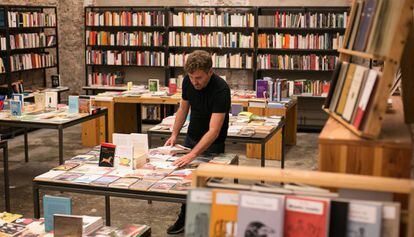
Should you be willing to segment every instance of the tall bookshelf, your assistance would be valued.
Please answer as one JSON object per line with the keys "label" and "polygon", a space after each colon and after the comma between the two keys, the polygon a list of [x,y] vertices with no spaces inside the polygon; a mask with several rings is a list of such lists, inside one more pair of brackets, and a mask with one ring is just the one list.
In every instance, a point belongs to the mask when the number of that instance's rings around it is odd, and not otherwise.
{"label": "tall bookshelf", "polygon": [[[228,62],[224,67],[213,63],[214,68],[219,70],[246,71],[252,78],[251,83],[254,89],[256,79],[268,76],[275,78],[288,78],[292,80],[303,79],[329,81],[334,68],[334,63],[324,70],[294,68],[290,69],[270,68],[260,68],[258,64],[259,56],[264,54],[279,55],[294,55],[305,56],[313,54],[319,56],[336,57],[340,54],[331,46],[327,48],[303,48],[299,49],[289,48],[259,47],[259,34],[280,34],[303,35],[310,34],[317,35],[326,34],[330,37],[337,34],[342,36],[345,32],[345,27],[334,27],[330,26],[318,27],[269,27],[261,25],[260,17],[275,15],[275,12],[300,14],[304,16],[315,14],[320,14],[324,16],[349,12],[349,7],[259,7],[237,6],[208,6],[204,7],[192,6],[150,7],[105,7],[85,7],[85,17],[89,12],[126,11],[164,11],[164,25],[140,27],[134,26],[128,27],[114,26],[96,27],[90,26],[85,22],[86,33],[92,30],[115,32],[130,31],[158,31],[163,34],[163,43],[158,47],[133,47],[133,50],[164,51],[164,66],[144,66],[156,70],[164,71],[164,84],[168,85],[169,78],[176,77],[180,74],[184,74],[183,65],[185,57],[180,58],[178,65],[170,63],[174,54],[185,55],[195,50],[201,49],[217,55],[244,54],[251,56],[251,64],[247,68],[245,61],[236,67],[231,67]],[[299,111],[306,111],[306,113],[299,113],[298,119],[299,127],[307,127],[321,129],[327,117],[322,110],[307,111],[307,107],[316,103],[318,108],[322,107],[325,97],[308,95],[300,98]],[[106,71],[119,71],[128,68],[141,67],[143,66],[102,65],[91,65],[86,62],[86,90],[98,91],[105,90],[105,87],[90,87],[88,80],[88,74],[92,72]],[[241,44],[238,39],[234,44],[225,44],[217,45],[217,34],[228,34],[230,39],[232,34],[241,37],[250,38],[249,44]],[[131,47],[107,46],[89,46],[85,40],[86,49],[85,54],[86,61],[88,50],[132,50]],[[184,37],[190,38],[189,34],[201,40],[194,40],[189,43],[180,39]],[[315,125],[310,122],[315,117],[321,119]],[[222,18],[216,17],[214,21],[211,17],[218,15]],[[169,37],[179,37],[178,44],[176,38],[172,39]],[[225,23],[219,25],[218,19]],[[245,24],[237,22],[241,19]],[[243,18],[244,14],[250,17]],[[116,85],[111,90],[117,89]]]}
{"label": "tall bookshelf", "polygon": [[[7,86],[8,95],[12,92],[13,75],[14,76],[23,72],[42,71],[43,77],[43,86],[46,87],[46,75],[48,69],[55,69],[57,74],[59,74],[59,53],[58,44],[59,40],[58,33],[57,7],[53,6],[31,6],[9,5],[0,5],[0,10],[3,17],[3,25],[0,25],[0,35],[5,38],[2,42],[6,44],[4,50],[0,50],[0,55],[3,61],[5,69],[1,74],[3,87]],[[16,62],[18,57],[22,63],[24,54],[26,58],[30,57],[32,62],[37,61],[34,65],[25,64],[25,66]],[[45,41],[38,39],[43,36]],[[26,42],[20,45],[16,42]],[[11,16],[16,14],[15,18]],[[39,42],[35,45],[33,42]],[[28,19],[32,19],[31,23]]]}

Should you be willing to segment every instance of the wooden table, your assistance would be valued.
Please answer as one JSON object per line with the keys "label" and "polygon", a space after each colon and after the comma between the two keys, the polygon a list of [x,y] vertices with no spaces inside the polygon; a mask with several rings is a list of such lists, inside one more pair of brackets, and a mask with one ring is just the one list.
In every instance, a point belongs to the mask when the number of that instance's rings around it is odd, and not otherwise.
{"label": "wooden table", "polygon": [[404,123],[404,119],[402,103],[400,97],[392,97],[393,101],[393,112],[385,114],[382,125],[382,130],[378,139],[371,140],[359,137],[350,131],[338,122],[331,118],[327,122],[319,137],[319,157],[318,166],[320,171],[324,171],[379,176],[406,178],[410,177],[410,171],[412,152],[412,140],[409,126]]}

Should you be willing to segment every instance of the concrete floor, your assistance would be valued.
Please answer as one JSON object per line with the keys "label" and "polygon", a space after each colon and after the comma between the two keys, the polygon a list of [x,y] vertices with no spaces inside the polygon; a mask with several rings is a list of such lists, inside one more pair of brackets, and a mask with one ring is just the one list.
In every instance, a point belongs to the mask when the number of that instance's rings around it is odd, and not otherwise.
{"label": "concrete floor", "polygon": [[[24,144],[22,135],[9,140],[9,150],[11,189],[11,204],[12,212],[22,214],[27,217],[33,217],[32,190],[32,181],[33,177],[43,173],[58,165],[58,150],[57,131],[53,130],[38,130],[29,133],[29,155],[30,159],[28,163],[24,163]],[[145,201],[121,198],[111,198],[112,225],[118,226],[127,223],[143,223],[151,226],[152,230],[152,236],[168,236],[165,232],[166,228],[175,221],[180,205],[172,203],[154,202],[150,205]],[[317,161],[317,138],[318,134],[306,133],[298,133],[297,146],[287,147],[285,167],[290,168],[311,170],[316,169]],[[48,190],[47,194],[67,196],[72,197],[74,214],[93,215],[104,216],[104,198],[90,195],[52,192]],[[64,130],[64,155],[66,159],[85,152],[90,149],[81,146],[81,126],[76,126]],[[245,156],[245,145],[231,144],[226,145],[226,152],[236,153],[240,155],[240,164],[245,165],[260,166],[260,160],[254,159],[247,159]],[[1,181],[1,194],[0,211],[4,210],[4,185]],[[275,161],[267,161],[265,166],[279,167],[281,162]],[[3,176],[3,168],[0,171],[1,179]],[[163,143],[159,142],[153,145],[160,145]],[[147,124],[144,128],[144,130],[148,128]]]}

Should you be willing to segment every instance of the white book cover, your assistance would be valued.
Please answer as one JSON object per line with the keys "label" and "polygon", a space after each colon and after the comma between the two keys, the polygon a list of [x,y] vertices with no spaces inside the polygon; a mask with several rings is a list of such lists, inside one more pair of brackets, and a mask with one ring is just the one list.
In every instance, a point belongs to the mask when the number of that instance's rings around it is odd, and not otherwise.
{"label": "white book cover", "polygon": [[56,92],[51,92],[47,91],[46,93],[45,91],[45,107],[48,108],[57,108],[58,100],[58,93]]}
{"label": "white book cover", "polygon": [[354,76],[352,81],[351,84],[349,92],[345,105],[344,111],[342,115],[345,120],[350,121],[352,117],[356,104],[361,86],[367,71],[370,70],[367,68],[356,64],[356,68]]}
{"label": "white book cover", "polygon": [[117,145],[116,147],[115,154],[115,158],[114,162],[115,168],[120,169],[128,169],[132,170],[134,168],[133,167],[134,147],[131,145]]}

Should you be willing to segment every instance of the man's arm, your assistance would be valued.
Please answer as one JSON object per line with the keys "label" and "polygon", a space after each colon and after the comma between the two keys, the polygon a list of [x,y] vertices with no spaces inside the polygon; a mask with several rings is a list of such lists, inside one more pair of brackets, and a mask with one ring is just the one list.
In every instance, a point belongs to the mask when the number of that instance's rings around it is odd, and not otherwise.
{"label": "man's arm", "polygon": [[210,121],[209,128],[208,132],[204,134],[204,135],[194,148],[192,150],[190,153],[183,156],[179,159],[174,162],[173,164],[180,167],[184,166],[189,163],[206,150],[210,147],[212,143],[216,140],[219,135],[220,132],[225,119],[225,113],[212,113]]}
{"label": "man's arm", "polygon": [[177,138],[183,125],[185,121],[189,111],[190,105],[188,101],[182,99],[180,103],[179,109],[177,111],[175,116],[176,116],[171,137],[166,141],[165,145],[171,145],[171,146],[175,145]]}

